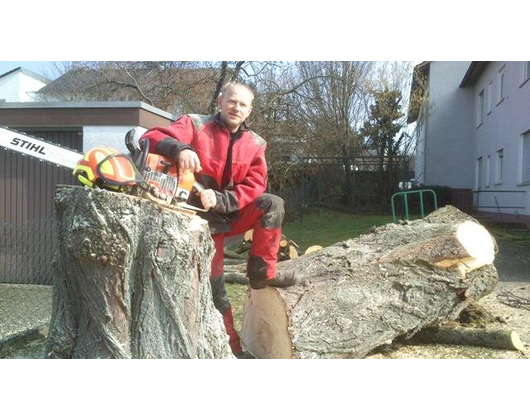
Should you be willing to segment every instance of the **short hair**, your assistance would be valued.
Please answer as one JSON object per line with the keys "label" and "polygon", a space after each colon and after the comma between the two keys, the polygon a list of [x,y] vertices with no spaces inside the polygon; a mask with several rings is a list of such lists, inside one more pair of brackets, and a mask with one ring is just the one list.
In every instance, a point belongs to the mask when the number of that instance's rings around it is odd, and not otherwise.
{"label": "short hair", "polygon": [[250,93],[251,99],[251,103],[254,99],[254,94],[251,88],[247,85],[243,83],[237,82],[227,82],[222,88],[219,95],[219,98],[222,98],[226,93],[226,92],[234,87],[242,87],[248,89],[246,90]]}

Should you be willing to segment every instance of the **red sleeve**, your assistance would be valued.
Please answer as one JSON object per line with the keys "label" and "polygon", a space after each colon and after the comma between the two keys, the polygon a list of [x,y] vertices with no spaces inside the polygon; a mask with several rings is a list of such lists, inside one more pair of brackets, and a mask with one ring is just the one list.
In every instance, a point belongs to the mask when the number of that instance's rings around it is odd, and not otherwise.
{"label": "red sleeve", "polygon": [[225,190],[221,192],[216,192],[217,203],[214,210],[223,214],[234,212],[245,207],[265,192],[267,185],[267,166],[265,158],[266,145],[258,150],[246,175],[242,182],[237,184],[232,190]]}
{"label": "red sleeve", "polygon": [[179,152],[185,149],[192,149],[190,145],[195,135],[195,128],[191,119],[188,115],[184,115],[167,127],[155,127],[149,130],[141,136],[141,140],[145,139],[149,139],[150,145],[150,152],[160,154],[177,160]]}

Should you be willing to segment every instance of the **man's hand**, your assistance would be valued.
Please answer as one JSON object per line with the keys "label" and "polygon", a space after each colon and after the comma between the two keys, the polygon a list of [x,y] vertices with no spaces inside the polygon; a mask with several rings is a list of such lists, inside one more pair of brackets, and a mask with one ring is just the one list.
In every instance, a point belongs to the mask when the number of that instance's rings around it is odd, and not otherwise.
{"label": "man's hand", "polygon": [[201,171],[202,169],[198,155],[194,151],[187,149],[180,152],[178,160],[179,172],[182,173],[182,171],[188,170],[192,172],[192,173]]}
{"label": "man's hand", "polygon": [[205,210],[209,210],[211,208],[215,207],[215,206],[217,202],[216,196],[214,190],[210,189],[205,189],[207,190],[203,190],[200,194],[201,202]]}

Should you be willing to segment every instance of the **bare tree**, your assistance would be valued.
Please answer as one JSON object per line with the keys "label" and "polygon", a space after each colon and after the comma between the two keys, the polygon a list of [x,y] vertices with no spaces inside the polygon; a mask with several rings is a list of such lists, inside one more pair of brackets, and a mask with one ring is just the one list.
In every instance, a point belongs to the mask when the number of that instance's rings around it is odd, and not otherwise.
{"label": "bare tree", "polygon": [[[288,121],[286,125],[292,138],[297,138],[298,152],[304,156],[311,156],[315,157],[330,156],[342,159],[345,176],[341,178],[343,201],[347,203],[353,199],[352,165],[348,157],[360,153],[362,144],[358,133],[358,129],[363,120],[365,109],[366,82],[373,64],[369,62],[297,62],[289,73],[291,77],[288,83],[287,96],[279,99],[282,104],[284,118]],[[321,169],[305,167],[313,172]]]}
{"label": "bare tree", "polygon": [[307,142],[310,146],[309,152],[319,155],[350,155],[359,152],[360,144],[357,132],[358,128],[362,122],[364,114],[364,98],[366,90],[366,82],[373,64],[369,62],[298,62],[296,68],[300,87],[293,92],[291,111],[292,117],[301,122],[306,129]]}
{"label": "bare tree", "polygon": [[50,100],[140,100],[175,114],[192,113],[215,113],[217,99],[224,84],[231,81],[242,81],[258,88],[260,81],[270,66],[279,66],[271,62],[233,61],[205,62],[142,61],[144,62],[68,62],[55,67],[56,80],[40,92],[42,98]]}
{"label": "bare tree", "polygon": [[39,92],[46,98],[52,100],[96,100],[100,101],[115,100],[139,100],[172,113],[201,112],[206,112],[210,99],[209,95],[215,82],[215,73],[212,69],[201,67],[201,63],[195,62],[173,62],[150,61],[146,62],[72,62],[65,65],[63,71],[63,75]]}

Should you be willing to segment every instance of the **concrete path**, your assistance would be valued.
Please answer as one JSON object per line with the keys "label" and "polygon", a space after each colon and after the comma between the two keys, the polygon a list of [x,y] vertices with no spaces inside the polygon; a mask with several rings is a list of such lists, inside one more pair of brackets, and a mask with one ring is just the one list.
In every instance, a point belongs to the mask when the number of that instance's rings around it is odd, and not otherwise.
{"label": "concrete path", "polygon": [[52,306],[52,286],[8,284],[0,284],[0,358],[6,357],[12,347],[16,347],[20,343],[31,341],[43,336],[47,335],[47,327],[50,321]]}
{"label": "concrete path", "polygon": [[497,239],[499,251],[495,258],[494,264],[499,274],[499,280],[502,282],[530,282],[530,246],[527,244],[518,244],[505,240]]}

